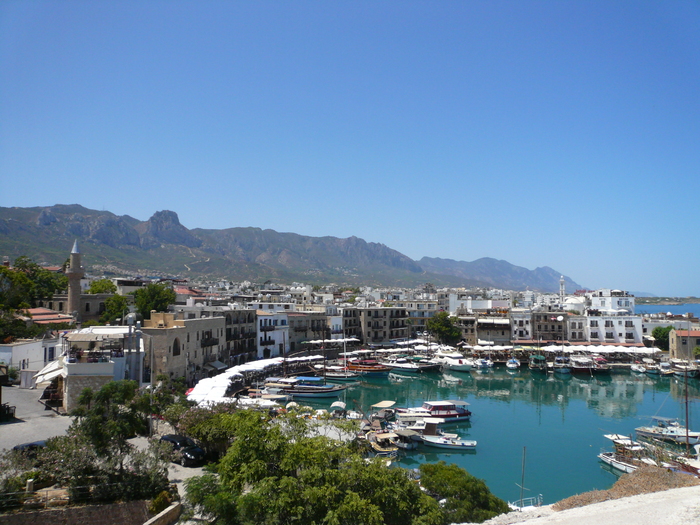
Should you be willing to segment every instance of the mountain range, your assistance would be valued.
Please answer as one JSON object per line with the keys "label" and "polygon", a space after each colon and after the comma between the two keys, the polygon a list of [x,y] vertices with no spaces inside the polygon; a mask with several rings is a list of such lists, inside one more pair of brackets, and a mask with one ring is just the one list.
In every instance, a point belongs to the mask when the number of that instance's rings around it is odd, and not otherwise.
{"label": "mountain range", "polygon": [[[67,259],[74,240],[78,239],[84,265],[95,274],[165,275],[190,279],[199,278],[254,281],[303,282],[313,284],[336,283],[350,285],[395,286],[411,287],[430,282],[438,286],[469,287],[491,287],[516,290],[527,289],[558,293],[561,273],[547,267],[530,270],[501,260],[482,258],[471,262],[425,257],[416,261],[383,244],[367,242],[360,238],[314,237],[251,227],[238,227],[223,229],[189,229],[181,224],[175,211],[157,211],[145,222],[126,215],[119,216],[107,211],[92,210],[79,205],[57,205],[48,207],[0,207],[0,255],[13,259],[24,254],[39,263],[60,265]],[[565,276],[567,292],[571,292],[582,287]]]}

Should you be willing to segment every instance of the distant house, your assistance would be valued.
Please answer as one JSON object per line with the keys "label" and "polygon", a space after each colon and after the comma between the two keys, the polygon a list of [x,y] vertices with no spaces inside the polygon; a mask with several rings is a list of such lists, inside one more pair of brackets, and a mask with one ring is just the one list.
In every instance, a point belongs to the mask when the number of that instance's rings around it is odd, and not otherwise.
{"label": "distant house", "polygon": [[671,358],[686,360],[691,360],[695,359],[694,352],[695,348],[700,346],[700,330],[687,330],[673,329],[669,334],[669,350]]}

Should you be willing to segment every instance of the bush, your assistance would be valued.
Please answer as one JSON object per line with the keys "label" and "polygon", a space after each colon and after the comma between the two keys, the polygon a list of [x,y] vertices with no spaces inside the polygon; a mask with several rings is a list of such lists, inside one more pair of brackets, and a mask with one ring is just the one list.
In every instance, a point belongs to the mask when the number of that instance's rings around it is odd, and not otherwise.
{"label": "bush", "polygon": [[150,503],[148,509],[149,513],[153,515],[158,514],[164,510],[172,504],[172,498],[171,494],[167,491],[161,491]]}

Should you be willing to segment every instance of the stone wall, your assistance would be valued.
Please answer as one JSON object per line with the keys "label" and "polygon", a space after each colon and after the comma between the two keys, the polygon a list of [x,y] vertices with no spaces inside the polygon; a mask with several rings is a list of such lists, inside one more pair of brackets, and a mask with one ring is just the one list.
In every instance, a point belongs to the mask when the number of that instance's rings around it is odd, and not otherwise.
{"label": "stone wall", "polygon": [[96,393],[103,386],[114,379],[112,375],[104,376],[94,376],[68,375],[65,379],[65,388],[63,400],[63,407],[68,414],[77,407],[77,400],[84,388],[92,388]]}
{"label": "stone wall", "polygon": [[143,525],[149,518],[147,510],[147,501],[133,501],[129,502],[104,505],[78,506],[32,512],[20,512],[12,514],[0,514],[0,525],[36,525],[40,524],[63,525]]}
{"label": "stone wall", "polygon": [[180,516],[182,509],[181,502],[175,502],[163,511],[146,522],[144,525],[171,525],[177,522]]}

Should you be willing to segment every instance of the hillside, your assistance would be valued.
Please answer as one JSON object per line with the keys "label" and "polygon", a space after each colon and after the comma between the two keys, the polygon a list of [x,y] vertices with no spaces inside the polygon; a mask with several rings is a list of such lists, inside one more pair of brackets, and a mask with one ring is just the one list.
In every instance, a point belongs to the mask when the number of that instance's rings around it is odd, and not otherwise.
{"label": "hillside", "polygon": [[[148,221],[140,221],[129,216],[118,216],[110,212],[92,210],[79,205],[57,205],[49,207],[0,208],[0,255],[12,258],[25,254],[40,263],[63,264],[75,238],[79,240],[85,265],[96,273],[108,271],[147,275],[168,275],[191,279],[199,277],[217,279],[319,283],[362,284],[377,286],[414,286],[429,282],[442,286],[484,286],[520,290],[529,289],[558,292],[560,273],[548,267],[531,270],[490,258],[469,262],[424,257],[421,261],[415,261],[383,244],[367,242],[360,238],[314,237],[257,228],[189,229],[182,225],[174,211],[157,211]],[[566,278],[568,291],[580,288],[572,279]]]}

